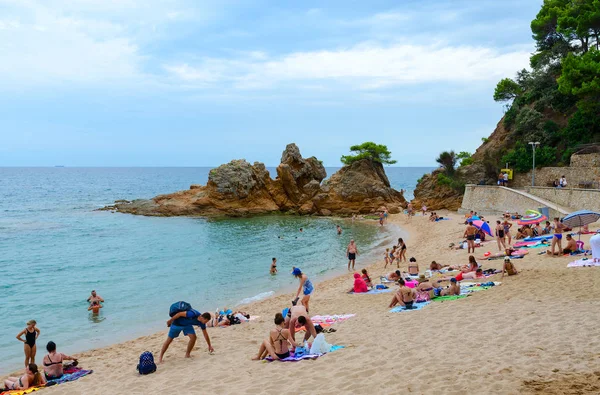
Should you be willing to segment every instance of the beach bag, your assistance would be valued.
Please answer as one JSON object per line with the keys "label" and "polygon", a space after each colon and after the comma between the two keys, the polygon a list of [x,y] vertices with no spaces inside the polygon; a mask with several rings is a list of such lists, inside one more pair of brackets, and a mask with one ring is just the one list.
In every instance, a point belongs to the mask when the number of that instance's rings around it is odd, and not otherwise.
{"label": "beach bag", "polygon": [[137,366],[138,373],[142,375],[146,375],[152,373],[156,371],[157,367],[154,361],[153,354],[147,351],[141,354],[139,359],[139,363]]}
{"label": "beach bag", "polygon": [[181,301],[173,303],[170,307],[169,316],[172,317],[175,315],[180,312],[188,311],[192,309],[192,307],[189,303],[182,301]]}
{"label": "beach bag", "polygon": [[228,321],[229,319],[230,325],[232,325],[241,324],[241,320],[237,317],[233,316],[235,315],[229,314],[231,315],[227,315]]}

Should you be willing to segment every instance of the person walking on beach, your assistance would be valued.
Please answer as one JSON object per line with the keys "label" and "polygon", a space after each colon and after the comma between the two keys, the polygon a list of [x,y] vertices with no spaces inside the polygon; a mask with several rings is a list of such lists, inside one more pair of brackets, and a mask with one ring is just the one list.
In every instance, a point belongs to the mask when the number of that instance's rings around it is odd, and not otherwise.
{"label": "person walking on beach", "polygon": [[475,236],[477,232],[477,228],[474,226],[472,221],[469,221],[464,233],[463,237],[466,237],[467,241],[468,249],[468,253],[474,253],[475,251]]}
{"label": "person walking on beach", "polygon": [[[31,320],[27,322],[27,327],[19,333],[16,337],[18,340],[24,343],[25,363],[26,368],[31,364],[35,364],[35,358],[37,349],[36,344],[36,339],[39,337],[40,331],[36,326],[37,322],[35,320]],[[21,338],[25,334],[25,339]]]}
{"label": "person walking on beach", "polygon": [[384,221],[387,222],[388,217],[389,213],[387,207],[384,206],[383,214],[384,216]]}
{"label": "person walking on beach", "polygon": [[399,267],[399,263],[403,261],[401,260],[407,261],[406,255],[407,249],[406,245],[403,240],[403,238],[399,238],[397,247],[398,255],[397,262]]}
{"label": "person walking on beach", "polygon": [[506,250],[505,239],[505,229],[500,220],[497,220],[496,223],[497,223],[495,231],[496,238],[499,250],[499,251],[503,251]]}
{"label": "person walking on beach", "polygon": [[407,206],[407,216],[410,220],[413,215],[413,206],[411,202],[409,202]]}
{"label": "person walking on beach", "polygon": [[277,274],[277,260],[274,256],[272,259],[272,263],[270,269],[270,274],[273,275]]}
{"label": "person walking on beach", "polygon": [[383,226],[384,224],[384,213],[382,212],[380,212],[379,217],[379,222],[380,226]]}
{"label": "person walking on beach", "polygon": [[190,358],[197,338],[193,325],[199,326],[202,331],[205,340],[208,346],[208,351],[213,354],[214,350],[211,344],[210,338],[206,329],[206,323],[211,320],[211,314],[207,312],[200,314],[197,310],[190,309],[190,310],[177,313],[167,321],[167,327],[170,327],[168,335],[161,349],[159,359],[159,363],[163,363],[163,357],[173,340],[179,336],[181,332],[189,338],[187,349],[185,356],[185,358]]}
{"label": "person walking on beach", "polygon": [[301,292],[304,294],[301,300],[301,303],[305,308],[307,312],[309,309],[309,301],[314,289],[312,282],[308,279],[307,275],[302,273],[301,269],[295,267],[292,272],[293,275],[300,280],[299,286],[295,300],[297,301]]}
{"label": "person walking on beach", "polygon": [[558,245],[558,253],[560,254],[562,251],[562,236],[565,225],[560,222],[558,217],[555,217],[553,226],[554,230],[554,234],[552,239],[551,250],[552,256],[556,255],[555,254],[555,245]]}
{"label": "person walking on beach", "polygon": [[347,247],[348,268],[348,270],[354,270],[355,265],[356,255],[358,254],[358,250],[354,240],[352,239]]}

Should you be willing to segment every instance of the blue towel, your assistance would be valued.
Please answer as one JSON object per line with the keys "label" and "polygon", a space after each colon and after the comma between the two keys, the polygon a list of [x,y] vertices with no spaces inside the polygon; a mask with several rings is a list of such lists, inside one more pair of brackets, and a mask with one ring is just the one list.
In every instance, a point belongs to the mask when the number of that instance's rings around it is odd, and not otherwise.
{"label": "blue towel", "polygon": [[426,301],[428,302],[415,303],[413,304],[413,308],[408,310],[403,306],[396,306],[389,311],[393,313],[408,311],[415,311],[420,310],[431,303],[430,301]]}

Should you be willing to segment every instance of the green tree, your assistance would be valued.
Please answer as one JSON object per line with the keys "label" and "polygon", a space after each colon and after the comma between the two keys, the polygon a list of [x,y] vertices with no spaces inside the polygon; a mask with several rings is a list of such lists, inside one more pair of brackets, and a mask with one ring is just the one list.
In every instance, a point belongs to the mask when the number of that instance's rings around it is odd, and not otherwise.
{"label": "green tree", "polygon": [[501,102],[513,100],[519,96],[522,92],[521,88],[518,83],[513,80],[509,78],[505,78],[500,81],[495,88],[494,97],[493,97],[495,101]]}
{"label": "green tree", "polygon": [[391,154],[386,145],[382,145],[371,142],[366,142],[359,145],[350,146],[350,151],[355,152],[355,155],[343,155],[340,160],[345,165],[349,165],[361,159],[368,159],[382,164],[389,165],[396,163],[397,161],[391,159]]}
{"label": "green tree", "polygon": [[456,152],[452,151],[443,151],[436,160],[444,169],[446,174],[451,177],[454,173],[457,160]]}
{"label": "green tree", "polygon": [[456,156],[456,159],[460,162],[459,166],[465,166],[469,165],[473,163],[473,161],[471,153],[465,151],[461,151],[463,152],[459,152]]}
{"label": "green tree", "polygon": [[558,88],[561,93],[574,95],[583,100],[589,99],[597,101],[600,96],[600,51],[594,49],[580,56],[569,54],[563,61],[563,69],[562,74],[558,80]]}

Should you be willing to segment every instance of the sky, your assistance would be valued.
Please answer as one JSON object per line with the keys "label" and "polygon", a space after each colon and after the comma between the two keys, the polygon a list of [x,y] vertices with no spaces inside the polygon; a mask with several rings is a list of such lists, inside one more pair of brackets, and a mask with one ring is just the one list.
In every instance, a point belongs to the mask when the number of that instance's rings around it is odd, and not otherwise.
{"label": "sky", "polygon": [[314,155],[328,166],[338,166],[341,155],[348,154],[350,146],[368,141],[387,145],[398,166],[434,166],[437,155],[444,150],[473,152],[494,129],[503,114],[503,105],[492,101],[496,82],[526,67],[534,46],[529,27],[543,0],[456,0],[286,1],[72,0],[0,0],[0,166],[214,166],[240,158],[276,166],[287,143],[295,142],[305,157]]}

